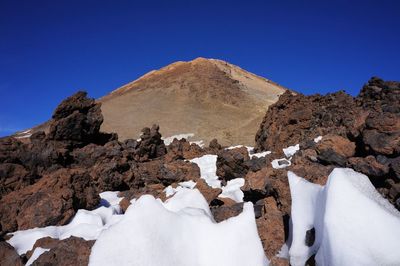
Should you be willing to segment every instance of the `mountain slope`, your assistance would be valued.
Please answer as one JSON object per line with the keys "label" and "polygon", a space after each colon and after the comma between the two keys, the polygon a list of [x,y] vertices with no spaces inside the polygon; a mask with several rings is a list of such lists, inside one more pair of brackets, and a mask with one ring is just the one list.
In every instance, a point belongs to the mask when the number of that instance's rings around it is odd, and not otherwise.
{"label": "mountain slope", "polygon": [[220,60],[198,58],[188,62],[177,62],[156,71],[152,71],[138,79],[128,84],[123,86],[100,99],[102,112],[104,116],[103,131],[110,131],[117,132],[121,139],[139,137],[141,129],[154,123],[159,124],[164,136],[170,136],[182,133],[195,133],[194,139],[207,142],[216,137],[223,145],[240,144],[252,145],[254,141],[254,135],[269,105],[277,101],[279,96],[287,90],[283,87],[273,82],[250,73],[238,67]]}

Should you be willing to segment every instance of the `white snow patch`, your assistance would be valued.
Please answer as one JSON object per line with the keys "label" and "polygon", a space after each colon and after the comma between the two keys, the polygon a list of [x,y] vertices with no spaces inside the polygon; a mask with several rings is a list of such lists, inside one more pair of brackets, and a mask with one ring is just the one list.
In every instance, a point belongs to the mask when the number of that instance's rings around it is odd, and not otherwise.
{"label": "white snow patch", "polygon": [[28,138],[32,136],[32,134],[23,134],[25,135],[20,135],[14,137],[18,139]]}
{"label": "white snow patch", "polygon": [[160,201],[164,206],[167,210],[174,212],[186,211],[191,210],[200,210],[208,216],[212,218],[212,215],[207,202],[204,198],[202,194],[196,189],[180,188],[174,196],[164,202]]}
{"label": "white snow patch", "polygon": [[197,189],[192,190],[183,188],[164,204],[149,195],[143,196],[130,205],[121,221],[107,230],[103,231],[94,245],[90,256],[89,265],[117,265],[176,266],[199,265],[197,266],[220,265],[238,266],[247,265],[257,266],[262,265],[268,265],[257,231],[252,203],[245,203],[241,214],[220,223],[214,223],[207,202]]}
{"label": "white snow patch", "polygon": [[196,185],[196,182],[190,180],[188,181],[180,182],[176,188],[174,188],[170,185],[164,189],[164,193],[165,192],[167,197],[174,195],[176,192],[183,188],[193,189]]}
{"label": "white snow patch", "polygon": [[291,157],[289,160],[285,158],[280,158],[282,159],[276,159],[271,162],[272,167],[275,169],[280,169],[285,168],[291,165],[291,160],[290,162]]}
{"label": "white snow patch", "polygon": [[246,147],[247,150],[250,151],[254,148],[253,147],[241,145],[234,145],[236,146],[231,146],[226,148],[226,150],[230,150],[243,147]]}
{"label": "white snow patch", "polygon": [[165,137],[161,138],[164,140],[165,145],[168,145],[172,143],[175,138],[179,140],[183,139],[184,137],[186,140],[190,140],[188,139],[194,137],[195,134],[193,133],[186,133],[182,134],[174,135],[169,137],[163,138]]}
{"label": "white snow patch", "polygon": [[226,186],[222,187],[222,193],[217,197],[224,198],[229,198],[235,201],[236,202],[243,202],[244,193],[243,192],[240,188],[245,185],[245,179],[243,178],[236,178],[228,181]]}
{"label": "white snow patch", "polygon": [[258,153],[254,153],[254,147],[241,145],[237,145],[235,146],[231,146],[227,148],[226,149],[226,150],[230,150],[243,147],[247,147],[246,148],[248,152],[249,157],[251,158],[255,157],[259,158],[264,157],[267,155],[271,154],[271,151],[267,151]]}
{"label": "white snow patch", "polygon": [[118,204],[121,199],[117,196],[118,192],[104,192],[100,194],[102,206],[92,211],[84,210],[78,210],[74,218],[68,225],[62,226],[51,226],[18,231],[9,234],[12,236],[7,242],[14,247],[19,255],[24,254],[28,251],[31,250],[35,242],[39,239],[45,237],[49,237],[62,240],[70,237],[71,236],[81,237],[87,240],[95,240],[99,236],[100,232],[119,221],[121,217],[121,210]]}
{"label": "white snow patch", "polygon": [[200,157],[196,158],[190,160],[190,162],[196,163],[199,166],[200,170],[201,178],[203,178],[210,187],[215,188],[221,188],[221,182],[216,174],[217,166],[216,168],[217,155],[205,155]]}
{"label": "white snow patch", "polygon": [[204,147],[204,143],[203,140],[199,140],[201,141],[191,141],[190,144],[192,144],[192,143],[197,145],[202,148]]}
{"label": "white snow patch", "polygon": [[291,265],[304,265],[310,256],[315,253],[315,249],[307,246],[305,242],[306,231],[313,228],[316,218],[317,213],[315,211],[320,200],[319,195],[322,190],[322,186],[308,182],[289,171],[288,174],[289,183],[292,200],[291,213],[291,219],[292,225],[290,229],[290,232],[292,240],[289,252]]}
{"label": "white snow patch", "polygon": [[39,256],[48,251],[50,251],[50,249],[40,247],[36,247],[34,251],[29,259],[26,264],[26,266],[30,266],[38,257],[39,259]]}
{"label": "white snow patch", "polygon": [[270,152],[272,151],[267,151],[263,152],[250,154],[251,159],[252,158],[255,157],[259,158],[264,157],[272,153]]}
{"label": "white snow patch", "polygon": [[288,148],[283,148],[283,151],[285,155],[287,158],[292,157],[298,150],[299,152],[300,147],[299,144],[295,144],[297,145],[286,147]]}
{"label": "white snow patch", "polygon": [[279,251],[276,255],[276,257],[280,258],[289,259],[289,248],[287,243],[284,243]]}
{"label": "white snow patch", "polygon": [[317,143],[322,140],[322,136],[317,136],[319,137],[314,138],[314,142]]}
{"label": "white snow patch", "polygon": [[18,133],[17,132],[15,138],[19,139],[28,138],[32,136],[31,129],[26,130]]}
{"label": "white snow patch", "polygon": [[[304,264],[308,257],[316,252],[316,261],[318,265],[367,265],[400,265],[400,254],[398,250],[398,239],[400,239],[400,213],[385,199],[379,194],[366,176],[351,169],[337,168],[332,171],[325,187],[310,183],[290,172],[289,181],[292,198],[292,233],[293,239],[289,251],[291,264],[295,266]],[[315,243],[311,248],[304,245],[306,230],[315,227]]]}

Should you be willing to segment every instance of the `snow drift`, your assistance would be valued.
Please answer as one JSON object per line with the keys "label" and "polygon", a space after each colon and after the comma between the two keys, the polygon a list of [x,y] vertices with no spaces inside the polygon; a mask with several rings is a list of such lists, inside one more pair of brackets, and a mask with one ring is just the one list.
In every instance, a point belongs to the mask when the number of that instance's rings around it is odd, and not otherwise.
{"label": "snow drift", "polygon": [[242,214],[219,223],[214,223],[207,202],[197,189],[182,188],[170,199],[164,203],[149,195],[145,195],[133,202],[126,212],[123,219],[118,223],[112,226],[107,230],[102,232],[92,249],[89,265],[146,265],[150,266],[169,265],[173,266],[200,265],[208,266],[215,265],[250,265],[255,266],[268,264],[257,231],[252,203],[245,203]]}
{"label": "snow drift", "polygon": [[[291,232],[292,240],[289,251],[290,261],[293,266],[303,266],[306,260],[312,255],[316,253],[316,261],[318,265],[338,265],[342,266],[351,265],[400,265],[400,254],[398,250],[398,241],[400,237],[400,213],[385,199],[377,192],[367,177],[350,169],[337,168],[332,171],[325,187],[313,184],[289,172],[288,176],[292,198],[292,223]],[[315,240],[311,246],[306,244],[306,234],[311,228],[315,228]]]}

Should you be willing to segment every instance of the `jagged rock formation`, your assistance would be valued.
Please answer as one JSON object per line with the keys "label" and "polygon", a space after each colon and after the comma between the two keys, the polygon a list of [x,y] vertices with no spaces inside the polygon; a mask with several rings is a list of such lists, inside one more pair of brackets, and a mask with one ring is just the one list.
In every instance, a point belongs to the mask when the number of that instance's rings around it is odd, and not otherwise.
{"label": "jagged rock formation", "polygon": [[[314,165],[318,168],[335,166],[350,167],[367,175],[382,194],[388,198],[400,209],[398,184],[400,153],[400,82],[386,82],[378,78],[372,78],[362,89],[358,97],[354,98],[342,92],[322,96],[320,95],[306,96],[299,94],[295,95],[289,92],[282,95],[278,102],[269,108],[259,129],[256,136],[256,149],[260,151],[269,150],[282,154],[282,148],[299,143],[302,151],[295,156],[291,168]],[[311,171],[304,171],[298,175],[315,179],[310,176]],[[311,140],[319,136],[323,136],[321,141],[317,143]]]}

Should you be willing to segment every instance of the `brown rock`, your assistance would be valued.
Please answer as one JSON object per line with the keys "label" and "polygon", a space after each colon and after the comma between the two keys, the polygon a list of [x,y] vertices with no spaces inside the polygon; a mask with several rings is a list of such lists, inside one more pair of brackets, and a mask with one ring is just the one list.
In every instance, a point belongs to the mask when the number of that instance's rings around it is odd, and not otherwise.
{"label": "brown rock", "polygon": [[245,162],[249,160],[248,152],[245,146],[238,148],[227,150],[222,150],[218,153],[217,164],[216,162],[217,168],[217,174],[222,180],[226,181],[237,178],[244,178],[248,171],[248,167]]}
{"label": "brown rock", "polygon": [[69,221],[78,209],[92,209],[98,205],[100,200],[96,189],[89,175],[83,170],[62,169],[40,179],[37,183],[14,192],[8,194],[0,200],[0,223],[3,232],[8,232],[52,225],[62,225]]}
{"label": "brown rock", "polygon": [[130,200],[124,197],[120,202],[119,204],[121,208],[123,213],[125,213],[128,208],[131,204]]}
{"label": "brown rock", "polygon": [[196,187],[201,193],[207,201],[209,205],[214,199],[216,199],[218,196],[222,191],[221,189],[217,188],[213,188],[208,185],[204,180],[200,178],[196,180]]}
{"label": "brown rock", "polygon": [[390,167],[393,171],[398,179],[400,179],[400,156],[395,158],[390,161]]}
{"label": "brown rock", "polygon": [[372,129],[363,131],[363,141],[367,147],[367,148],[378,154],[389,155],[400,154],[400,130],[396,132],[390,133],[383,133],[376,129]]}
{"label": "brown rock", "polygon": [[[279,99],[274,105],[270,106],[261,124],[256,136],[256,144],[255,149],[258,151],[264,151],[268,150],[277,152],[282,150],[282,148],[311,140],[320,135],[324,136],[330,133],[344,137],[351,135],[357,138],[363,127],[365,121],[359,121],[363,116],[358,115],[363,111],[361,107],[358,107],[353,98],[343,92],[339,92],[323,96],[319,95],[305,96],[301,94],[297,94],[287,91]],[[357,124],[353,122],[357,120]]]}
{"label": "brown rock", "polygon": [[261,216],[256,221],[259,234],[261,240],[267,257],[271,258],[277,254],[281,248],[285,241],[285,230],[283,220],[283,216],[282,212],[278,209],[276,201],[273,197],[268,197],[263,200],[264,204],[261,212]]}
{"label": "brown rock", "polygon": [[246,201],[250,201],[255,202],[265,197],[270,194],[272,189],[270,181],[265,170],[260,170],[262,171],[252,172],[248,172],[245,178],[245,185],[241,188],[244,192],[244,200]]}
{"label": "brown rock", "polygon": [[85,241],[83,238],[71,237],[70,238],[56,242],[52,241],[48,242],[49,243],[42,242],[42,244],[35,244],[35,246],[39,246],[43,248],[50,248],[50,251],[44,253],[37,258],[32,265],[38,266],[41,265],[61,265],[65,266],[80,265],[88,265],[91,249],[95,241]]}
{"label": "brown rock", "polygon": [[184,159],[189,160],[198,157],[200,157],[206,154],[205,150],[201,148],[201,147],[194,143],[190,144],[186,139],[182,139],[180,140],[174,139],[170,145],[168,145],[167,149],[167,153],[165,157],[165,161],[182,160]]}
{"label": "brown rock", "polygon": [[150,128],[143,128],[142,131],[141,139],[138,143],[135,152],[135,159],[138,161],[145,161],[156,158],[160,157],[166,154],[166,147],[159,131],[159,126],[155,124]]}
{"label": "brown rock", "polygon": [[213,150],[217,150],[217,151],[223,148],[222,147],[220,144],[219,144],[217,139],[212,139],[209,144],[209,148]]}
{"label": "brown rock", "polygon": [[189,162],[181,160],[174,161],[167,163],[161,160],[152,160],[134,165],[132,171],[134,175],[134,179],[132,183],[129,183],[130,187],[137,187],[148,186],[146,185],[151,184],[162,183],[165,187],[173,183],[176,183],[184,181],[193,180],[200,178],[200,169],[196,164]]}
{"label": "brown rock", "polygon": [[28,170],[25,169],[25,167],[19,164],[9,163],[0,163],[0,197],[8,193],[19,189],[29,185],[32,181],[29,174]]}
{"label": "brown rock", "polygon": [[0,265],[5,266],[20,266],[24,265],[21,259],[16,251],[11,245],[4,241],[1,241],[0,244]]}
{"label": "brown rock", "polygon": [[270,259],[270,264],[268,265],[273,266],[288,266],[290,265],[289,260],[288,260],[284,258],[280,258],[275,256]]}
{"label": "brown rock", "polygon": [[52,140],[66,140],[83,144],[87,143],[94,142],[99,133],[100,127],[103,121],[103,117],[100,108],[100,104],[95,102],[94,99],[87,98],[87,92],[80,91],[61,102],[54,112],[50,126],[49,133],[47,137]]}
{"label": "brown rock", "polygon": [[230,206],[224,205],[217,207],[211,208],[211,211],[213,215],[215,221],[218,223],[225,220],[238,215],[243,211],[243,203],[236,203]]}
{"label": "brown rock", "polygon": [[388,165],[385,165],[378,162],[374,156],[368,156],[364,158],[356,157],[354,157],[349,159],[349,166],[355,170],[364,174],[370,177],[380,177],[385,175],[389,173],[389,169]]}
{"label": "brown rock", "polygon": [[320,153],[325,150],[331,149],[336,153],[341,156],[346,158],[354,156],[355,152],[355,143],[354,143],[350,141],[346,138],[336,135],[327,135],[322,138],[322,140],[318,143],[316,148],[318,153]]}

